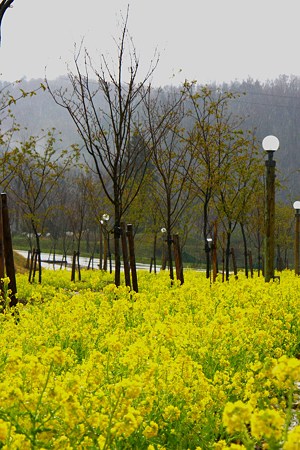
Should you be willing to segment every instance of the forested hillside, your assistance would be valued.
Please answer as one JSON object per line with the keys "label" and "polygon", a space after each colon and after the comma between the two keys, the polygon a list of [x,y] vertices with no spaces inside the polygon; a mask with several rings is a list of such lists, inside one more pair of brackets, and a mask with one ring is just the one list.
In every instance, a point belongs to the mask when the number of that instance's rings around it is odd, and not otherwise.
{"label": "forested hillside", "polygon": [[[250,79],[243,82],[234,82],[212,87],[235,93],[240,93],[240,96],[229,104],[233,114],[238,114],[244,119],[243,128],[254,129],[259,142],[268,134],[275,134],[280,139],[280,149],[276,155],[277,164],[279,175],[285,186],[284,197],[286,201],[293,201],[300,193],[300,178],[299,174],[300,162],[300,140],[299,135],[300,113],[300,77],[288,77],[283,75],[277,79],[264,83]],[[62,133],[63,142],[67,145],[78,142],[79,138],[67,112],[56,104],[47,92],[40,91],[37,95],[11,106],[17,120],[22,126],[28,128],[28,134],[38,134],[40,130],[53,127]],[[44,80],[23,80],[22,83],[11,87],[11,92],[14,96],[22,87],[26,92],[34,89]],[[62,77],[50,82],[53,87],[65,86],[69,83],[66,78]],[[1,82],[0,89],[5,84]]]}
{"label": "forested hillside", "polygon": [[294,201],[294,199],[300,197],[300,178],[299,174],[300,164],[300,142],[299,135],[300,113],[300,77],[292,77],[282,76],[277,79],[263,84],[253,80],[249,80],[242,83],[233,83],[229,86],[225,85],[222,88],[243,93],[241,97],[236,101],[233,108],[233,112],[237,112],[245,118],[245,126],[256,130],[257,139],[261,142],[264,137],[269,134],[274,134],[280,139],[280,148],[276,155],[277,165],[280,177],[286,188],[284,195],[286,201]]}

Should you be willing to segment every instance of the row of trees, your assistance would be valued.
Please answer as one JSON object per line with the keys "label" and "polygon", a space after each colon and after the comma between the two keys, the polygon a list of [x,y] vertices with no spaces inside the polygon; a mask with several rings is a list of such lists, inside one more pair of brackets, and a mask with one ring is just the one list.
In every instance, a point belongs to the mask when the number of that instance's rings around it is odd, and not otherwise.
{"label": "row of trees", "polygon": [[[167,231],[168,254],[171,262],[171,238],[173,230],[183,212],[195,203],[196,197],[203,205],[203,224],[202,235],[206,247],[210,223],[210,211],[214,201],[214,208],[226,231],[227,243],[226,269],[229,274],[229,257],[231,234],[236,226],[247,213],[247,206],[259,178],[260,164],[253,135],[242,131],[239,122],[228,115],[228,103],[234,95],[206,88],[196,89],[195,84],[186,82],[180,90],[152,90],[149,81],[157,62],[153,62],[145,76],[140,78],[138,57],[128,33],[126,17],[119,42],[115,68],[111,67],[103,56],[99,71],[95,68],[86,49],[80,48],[74,59],[74,71],[69,72],[70,89],[52,90],[48,83],[48,88],[54,100],[67,110],[75,125],[90,157],[89,167],[96,172],[103,189],[113,208],[115,223],[114,230],[116,277],[116,285],[120,283],[120,238],[121,222],[139,194],[146,175],[148,180],[147,188],[152,184],[152,201]],[[126,56],[130,62],[129,69],[124,76]],[[184,123],[189,116],[192,126],[188,128]],[[169,271],[173,278],[172,264]]]}
{"label": "row of trees", "polygon": [[[2,93],[3,109],[10,125],[1,136],[2,160],[2,187],[12,195],[16,207],[15,222],[30,225],[36,241],[36,248],[40,252],[40,234],[50,230],[54,240],[60,235],[67,236],[66,232],[72,230],[72,235],[77,237],[79,247],[84,229],[98,229],[103,212],[108,212],[115,218],[113,227],[115,268],[115,284],[120,285],[121,249],[120,251],[121,221],[131,221],[144,230],[152,230],[155,241],[158,230],[163,226],[166,230],[171,278],[173,278],[171,235],[180,231],[183,244],[190,229],[198,226],[208,262],[209,256],[208,238],[212,233],[214,224],[217,220],[225,238],[226,272],[228,278],[232,234],[239,224],[243,238],[245,255],[247,255],[247,238],[251,235],[260,255],[263,230],[263,170],[264,166],[258,152],[254,131],[245,131],[241,118],[231,114],[230,105],[237,97],[229,91],[198,86],[193,82],[185,82],[181,89],[152,89],[150,80],[158,60],[153,61],[145,75],[140,77],[139,60],[127,29],[126,17],[117,48],[116,66],[103,57],[99,70],[95,68],[86,49],[80,47],[74,58],[74,69],[69,71],[69,87],[54,89],[46,82],[48,90],[55,101],[67,111],[80,136],[80,145],[67,150],[60,150],[54,129],[15,143],[13,137],[18,128],[9,115],[9,105],[17,100]],[[21,98],[30,94],[22,91]],[[5,129],[3,115],[1,126]]]}
{"label": "row of trees", "polygon": [[[209,85],[212,90],[220,89],[224,92],[241,93],[229,101],[229,108],[231,115],[244,117],[244,121],[241,125],[244,130],[254,129],[259,142],[268,134],[275,134],[280,140],[280,150],[276,155],[280,175],[284,180],[286,190],[282,192],[282,198],[286,199],[290,193],[296,197],[300,184],[298,173],[299,148],[297,128],[300,118],[300,77],[293,77],[281,76],[277,79],[268,81],[263,83],[250,79],[246,81],[220,85]],[[65,109],[58,106],[49,95],[45,93],[27,99],[25,109],[23,101],[12,105],[17,121],[30,130],[32,134],[38,134],[40,129],[53,127],[62,131],[62,136],[65,146],[78,141],[78,136],[68,113]],[[20,84],[11,87],[11,95],[17,96],[20,87],[27,91],[33,91],[42,80],[24,80]],[[61,77],[57,79],[49,81],[52,91],[60,87],[68,88],[69,84],[67,77]],[[6,84],[2,81],[0,85],[0,89]],[[181,90],[182,86],[177,86],[177,91]],[[169,87],[161,89],[167,92]]]}

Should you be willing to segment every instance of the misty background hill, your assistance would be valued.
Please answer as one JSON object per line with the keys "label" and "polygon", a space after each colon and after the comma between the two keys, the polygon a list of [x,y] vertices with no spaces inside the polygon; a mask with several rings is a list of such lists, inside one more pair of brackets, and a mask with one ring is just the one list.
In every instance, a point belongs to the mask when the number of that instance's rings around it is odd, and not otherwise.
{"label": "misty background hill", "polygon": [[[299,132],[300,126],[300,77],[283,75],[276,79],[262,83],[256,80],[251,79],[241,82],[233,82],[229,84],[215,85],[210,86],[213,88],[240,94],[238,98],[229,103],[232,114],[238,115],[243,118],[242,128],[254,130],[259,144],[266,135],[273,134],[280,139],[280,148],[275,156],[277,162],[278,176],[286,188],[281,195],[285,201],[289,203],[300,199],[300,136]],[[41,90],[35,96],[29,97],[11,106],[17,122],[21,125],[20,137],[25,138],[30,135],[39,135],[42,129],[54,128],[61,133],[62,143],[67,147],[75,143],[80,143],[78,134],[67,112],[55,103],[49,93]],[[19,92],[20,88],[29,91],[36,89],[44,80],[24,80],[20,83],[9,87],[12,97]],[[68,87],[68,78],[60,77],[50,82],[52,88]],[[8,83],[0,82],[0,89]]]}

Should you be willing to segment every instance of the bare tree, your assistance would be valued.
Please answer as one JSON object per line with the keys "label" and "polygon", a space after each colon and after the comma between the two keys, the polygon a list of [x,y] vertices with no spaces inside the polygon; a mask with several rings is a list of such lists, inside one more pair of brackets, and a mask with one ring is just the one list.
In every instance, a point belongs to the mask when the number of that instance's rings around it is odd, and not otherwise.
{"label": "bare tree", "polygon": [[[152,157],[151,161],[154,169],[152,185],[152,195],[155,201],[156,207],[159,212],[161,222],[164,226],[166,230],[167,243],[170,278],[174,279],[172,260],[172,233],[182,214],[190,205],[193,200],[191,188],[191,180],[190,173],[192,169],[193,161],[188,152],[188,145],[183,141],[181,136],[184,131],[182,128],[182,123],[184,116],[184,103],[185,92],[184,90],[174,93],[170,92],[165,99],[158,95],[150,100],[147,106],[147,112],[148,126],[150,131],[152,151]],[[165,127],[160,126],[161,117],[168,116],[168,121]]]}
{"label": "bare tree", "polygon": [[9,7],[11,7],[11,6],[14,1],[15,0],[2,0],[0,4],[0,44],[1,42],[1,28],[2,22],[4,15]]}
{"label": "bare tree", "polygon": [[[227,141],[227,156],[222,165],[222,175],[219,179],[218,185],[215,190],[214,204],[218,212],[218,216],[223,226],[226,236],[225,266],[226,274],[226,280],[229,280],[229,262],[231,251],[231,237],[237,225],[241,225],[242,232],[244,240],[244,252],[246,257],[247,249],[246,235],[242,231],[245,224],[247,215],[251,207],[251,203],[257,200],[259,181],[262,175],[263,166],[261,162],[261,158],[257,151],[257,145],[255,140],[250,133],[232,134],[231,142]],[[247,273],[247,264],[244,265]]]}
{"label": "bare tree", "polygon": [[191,177],[192,183],[192,187],[202,204],[203,210],[202,235],[204,242],[204,249],[206,257],[207,279],[209,276],[210,247],[207,240],[212,231],[211,220],[211,203],[216,189],[223,174],[223,168],[228,152],[227,143],[229,130],[231,130],[231,125],[229,125],[229,117],[227,109],[229,100],[233,94],[212,90],[208,86],[204,86],[199,89],[194,82],[190,83],[186,82],[185,85],[189,98],[190,109],[188,111],[188,115],[192,125],[190,129],[187,130],[186,137],[190,147],[191,157],[194,161],[194,170]]}
{"label": "bare tree", "polygon": [[[110,65],[106,57],[102,54],[99,72],[94,66],[87,50],[80,48],[74,59],[74,71],[69,70],[70,89],[62,89],[52,90],[47,82],[49,91],[56,102],[68,111],[90,157],[90,167],[97,174],[104,191],[114,210],[114,232],[115,274],[115,285],[120,285],[120,245],[121,221],[140,190],[150,156],[150,151],[144,151],[150,138],[141,115],[141,106],[144,102],[150,89],[150,80],[159,58],[152,61],[146,74],[141,78],[139,68],[139,61],[134,44],[128,33],[128,10],[123,25],[122,32],[117,44],[117,50],[116,67]],[[81,59],[83,55],[83,65],[81,68]]]}
{"label": "bare tree", "polygon": [[[20,143],[20,147],[16,147],[11,154],[10,165],[15,167],[13,182],[9,184],[9,190],[15,201],[22,211],[24,220],[30,224],[32,230],[36,241],[36,249],[39,258],[40,256],[40,237],[43,231],[46,220],[53,211],[53,205],[47,205],[46,201],[57,185],[59,180],[63,178],[73,162],[75,154],[71,153],[66,150],[57,151],[55,148],[56,139],[55,134],[55,130],[51,130],[42,138],[32,136],[26,141]],[[41,282],[41,272],[39,269],[39,282]]]}

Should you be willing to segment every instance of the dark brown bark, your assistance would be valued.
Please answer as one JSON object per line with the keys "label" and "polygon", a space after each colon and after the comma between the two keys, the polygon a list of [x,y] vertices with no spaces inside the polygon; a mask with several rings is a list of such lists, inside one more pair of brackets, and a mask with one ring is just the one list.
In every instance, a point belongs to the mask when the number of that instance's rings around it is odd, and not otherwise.
{"label": "dark brown bark", "polygon": [[132,224],[128,224],[127,227],[127,232],[129,249],[130,261],[130,265],[132,281],[132,289],[136,292],[138,292],[138,284],[136,266],[135,254],[134,241],[133,232],[133,228]]}
{"label": "dark brown bark", "polygon": [[245,271],[245,275],[248,279],[248,250],[247,241],[244,224],[242,223],[240,223],[241,230],[242,234],[244,249],[244,261]]}
{"label": "dark brown bark", "polygon": [[176,271],[176,276],[179,281],[180,279],[181,284],[185,283],[184,282],[183,267],[179,237],[178,234],[174,234],[173,237],[174,255]]}
{"label": "dark brown bark", "polygon": [[235,277],[237,279],[238,279],[237,268],[236,261],[235,252],[233,248],[232,247],[230,252],[232,257],[233,268]]}
{"label": "dark brown bark", "polygon": [[6,269],[6,273],[10,280],[8,287],[11,291],[10,299],[11,297],[10,305],[11,307],[17,305],[17,300],[16,296],[17,292],[15,270],[13,253],[12,240],[10,228],[9,217],[7,202],[7,198],[5,193],[1,193],[1,198],[2,209],[3,231],[4,249]]}
{"label": "dark brown bark", "polygon": [[214,226],[213,240],[212,249],[212,268],[213,276],[212,278],[214,283],[216,281],[218,269],[217,254],[217,221],[215,221]]}
{"label": "dark brown bark", "polygon": [[125,280],[125,285],[131,287],[130,276],[130,268],[128,256],[127,242],[126,231],[126,226],[124,222],[122,222],[121,225],[121,235],[122,245],[123,261]]}

